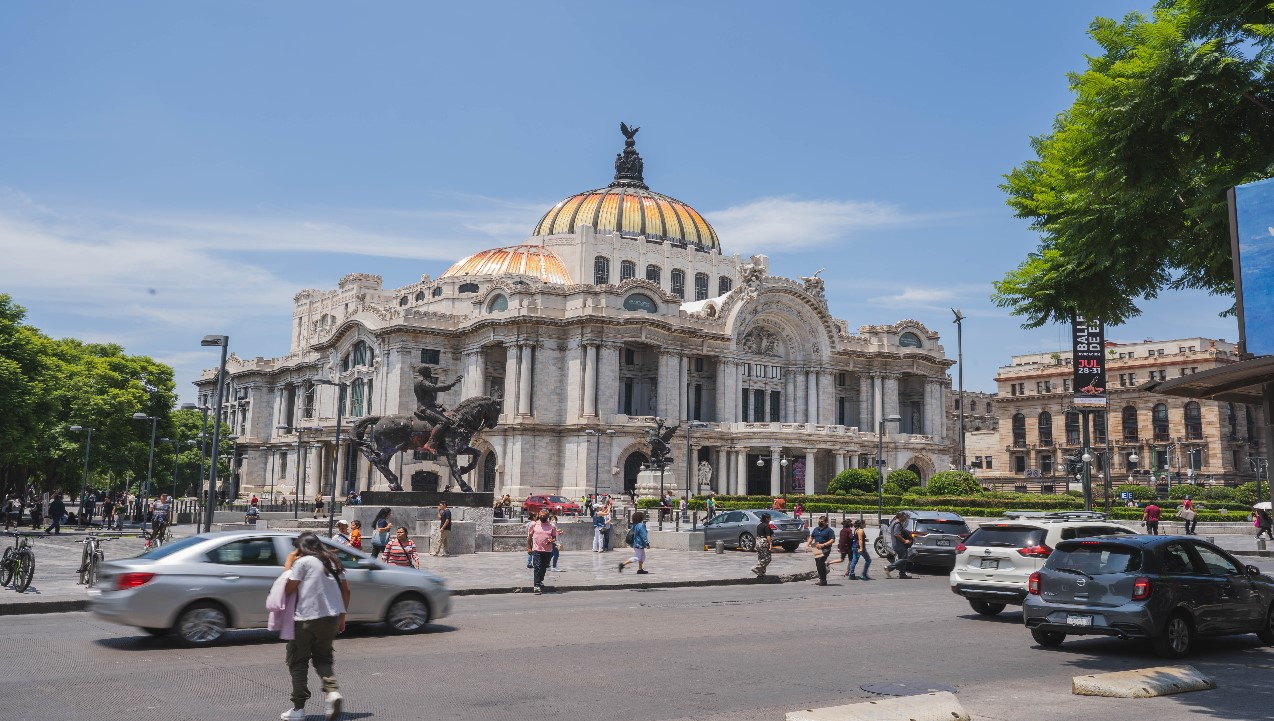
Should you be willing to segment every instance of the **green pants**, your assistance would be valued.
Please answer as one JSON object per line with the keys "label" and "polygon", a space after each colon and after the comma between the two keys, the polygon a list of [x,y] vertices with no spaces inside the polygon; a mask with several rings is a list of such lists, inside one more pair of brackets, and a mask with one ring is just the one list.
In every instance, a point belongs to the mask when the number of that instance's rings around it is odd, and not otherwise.
{"label": "green pants", "polygon": [[333,665],[334,659],[333,644],[339,628],[339,617],[332,616],[296,622],[294,638],[287,643],[286,660],[292,679],[292,691],[291,698],[294,708],[302,709],[311,695],[308,686],[308,668],[311,661],[322,682],[322,691],[329,692],[338,690]]}

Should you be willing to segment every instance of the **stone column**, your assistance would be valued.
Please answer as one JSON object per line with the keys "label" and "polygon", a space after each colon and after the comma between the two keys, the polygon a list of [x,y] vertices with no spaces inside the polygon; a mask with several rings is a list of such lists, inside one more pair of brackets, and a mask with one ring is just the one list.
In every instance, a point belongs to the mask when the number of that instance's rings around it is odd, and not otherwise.
{"label": "stone column", "polygon": [[804,455],[805,461],[805,495],[814,495],[815,463],[815,456],[816,450],[807,448]]}
{"label": "stone column", "polygon": [[677,411],[680,392],[677,387],[678,370],[677,365],[677,355],[669,350],[663,350],[658,357],[657,404],[656,414],[660,417],[672,420],[678,419]]}
{"label": "stone column", "polygon": [[843,451],[834,451],[834,463],[835,475],[838,475],[846,469],[846,453]]}
{"label": "stone column", "polygon": [[[899,414],[899,407],[898,384],[899,375],[895,373],[891,374],[886,374],[883,379],[883,417]],[[898,433],[898,424],[886,424],[886,426],[894,426],[886,428],[886,434]]]}
{"label": "stone column", "polygon": [[836,424],[836,392],[835,377],[833,371],[829,369],[824,369],[818,372],[819,404],[819,423],[830,425]]}
{"label": "stone column", "polygon": [[744,495],[747,491],[747,469],[746,465],[748,456],[746,447],[736,448],[734,487],[734,495]]}
{"label": "stone column", "polygon": [[531,394],[533,383],[533,371],[534,345],[529,342],[520,346],[518,409],[518,414],[524,416],[531,415],[532,411],[531,402]]}
{"label": "stone column", "polygon": [[742,391],[743,385],[741,373],[742,368],[740,363],[731,363],[733,379],[731,383],[731,393],[733,397],[732,401],[734,410],[733,417],[733,422],[742,422],[745,420],[743,416]]}
{"label": "stone column", "polygon": [[584,345],[583,416],[594,417],[598,416],[597,389],[599,354],[599,347],[595,344]]}
{"label": "stone column", "polygon": [[810,423],[819,423],[819,412],[817,376],[817,372],[811,369],[807,369],[805,373],[806,389],[806,413],[805,422]]}
{"label": "stone column", "polygon": [[680,353],[677,357],[677,381],[676,390],[678,401],[676,419],[688,419],[690,401],[688,385],[688,374],[690,365],[692,361],[690,356]]}
{"label": "stone column", "polygon": [[783,371],[784,377],[784,405],[782,417],[783,422],[790,423],[796,422],[795,379],[795,371],[790,368],[784,367]]}
{"label": "stone column", "polygon": [[792,369],[795,376],[793,380],[794,400],[794,415],[792,419],[792,423],[802,423],[806,422],[807,412],[807,402],[805,376],[805,370],[802,368]]}
{"label": "stone column", "polygon": [[608,422],[618,413],[619,405],[619,361],[621,346],[617,344],[599,344],[597,356],[598,363],[596,373],[598,418],[604,422]]}
{"label": "stone column", "polygon": [[518,389],[518,349],[516,345],[506,343],[505,347],[506,353],[503,407],[503,412],[507,419],[511,419],[515,414],[517,409]]}
{"label": "stone column", "polygon": [[770,458],[771,462],[770,495],[774,496],[781,495],[781,471],[780,460],[782,449],[780,446],[770,446],[771,456]]}
{"label": "stone column", "polygon": [[879,372],[872,375],[873,388],[872,403],[873,403],[872,422],[870,430],[873,434],[879,432],[880,426],[880,422],[883,417],[883,376]]}
{"label": "stone column", "polygon": [[859,387],[860,385],[858,423],[860,432],[866,432],[872,430],[872,408],[874,407],[872,403],[874,386],[871,376],[865,375],[859,375]]}
{"label": "stone column", "polygon": [[716,419],[721,423],[733,422],[733,403],[732,370],[734,366],[734,362],[724,359],[718,359],[716,365],[715,400]]}

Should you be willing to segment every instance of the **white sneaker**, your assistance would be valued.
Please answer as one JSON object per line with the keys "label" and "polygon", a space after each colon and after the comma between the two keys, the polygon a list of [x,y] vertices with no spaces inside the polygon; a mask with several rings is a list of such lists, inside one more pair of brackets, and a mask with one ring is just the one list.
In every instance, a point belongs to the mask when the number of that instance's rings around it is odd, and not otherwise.
{"label": "white sneaker", "polygon": [[306,717],[305,711],[302,709],[297,709],[293,708],[280,714],[280,718],[284,721],[303,721]]}
{"label": "white sneaker", "polygon": [[325,715],[327,720],[331,721],[340,717],[342,711],[343,699],[342,695],[338,692],[331,692],[326,694],[325,703]]}

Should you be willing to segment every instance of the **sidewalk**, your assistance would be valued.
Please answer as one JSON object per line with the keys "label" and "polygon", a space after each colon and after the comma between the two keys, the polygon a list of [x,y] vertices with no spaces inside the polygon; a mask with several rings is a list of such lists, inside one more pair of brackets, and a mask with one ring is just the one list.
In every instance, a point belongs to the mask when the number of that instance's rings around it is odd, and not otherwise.
{"label": "sidewalk", "polygon": [[[635,575],[635,564],[620,574],[616,565],[630,556],[629,548],[603,553],[568,551],[560,554],[558,571],[548,571],[544,586],[557,592],[635,588],[663,588],[760,583],[749,570],[756,562],[755,554],[731,551],[722,554],[694,551],[648,550],[647,574]],[[26,593],[18,594],[10,587],[0,588],[0,615],[78,611],[87,608],[86,587],[77,584],[84,534],[65,530],[61,536],[35,536],[36,569],[33,580]],[[515,552],[495,552],[438,557],[422,555],[422,567],[444,577],[455,596],[530,592],[533,572],[525,567],[526,554]],[[814,565],[811,556],[803,549],[794,554],[775,552],[765,582],[786,582],[814,579]],[[139,555],[146,543],[135,534],[102,544],[107,561]],[[173,534],[179,538],[189,535],[194,526],[176,527]],[[0,537],[0,542],[13,543],[13,538]]]}

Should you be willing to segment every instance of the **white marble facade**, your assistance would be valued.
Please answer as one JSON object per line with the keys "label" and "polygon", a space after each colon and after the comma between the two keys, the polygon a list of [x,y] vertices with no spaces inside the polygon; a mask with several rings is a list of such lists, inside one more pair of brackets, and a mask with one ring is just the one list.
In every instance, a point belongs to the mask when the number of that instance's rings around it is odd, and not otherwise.
{"label": "white marble facade", "polygon": [[[692,468],[709,463],[711,490],[717,493],[821,492],[837,471],[874,463],[879,418],[897,414],[903,423],[886,429],[885,462],[889,468],[913,468],[924,478],[951,465],[953,431],[947,413],[950,362],[936,334],[913,320],[860,327],[855,334],[830,312],[820,278],[791,279],[769,275],[767,257],[724,256],[710,227],[689,240],[682,234],[641,235],[600,211],[591,218],[573,218],[570,231],[534,235],[522,244],[464,258],[435,281],[427,276],[406,288],[384,289],[378,275],[350,274],[331,290],[304,290],[296,294],[290,354],[276,359],[230,357],[226,420],[237,439],[239,494],[294,495],[300,471],[304,498],[329,489],[336,468],[339,490],[385,488],[385,482],[363,458],[335,460],[336,388],[311,384],[314,378],[345,380],[350,386],[344,425],[370,414],[410,413],[415,407],[412,386],[417,366],[431,364],[444,381],[463,373],[463,383],[440,397],[445,406],[475,394],[503,395],[501,425],[474,440],[483,453],[468,480],[477,489],[503,494],[618,492],[634,487],[645,453],[646,430],[657,415],[681,424],[665,486],[678,494],[700,491],[686,472],[687,420],[703,422],[689,434]],[[445,467],[407,452],[394,462],[405,482],[418,472],[445,474]],[[618,203],[655,203],[642,182],[620,181],[631,195]],[[212,399],[216,371],[208,370],[198,383],[201,403]]]}

